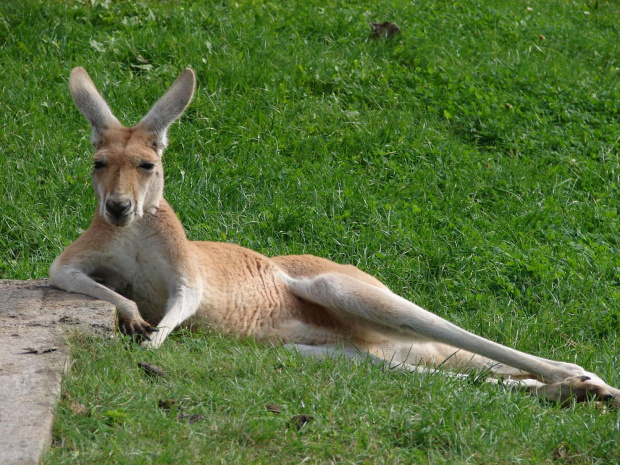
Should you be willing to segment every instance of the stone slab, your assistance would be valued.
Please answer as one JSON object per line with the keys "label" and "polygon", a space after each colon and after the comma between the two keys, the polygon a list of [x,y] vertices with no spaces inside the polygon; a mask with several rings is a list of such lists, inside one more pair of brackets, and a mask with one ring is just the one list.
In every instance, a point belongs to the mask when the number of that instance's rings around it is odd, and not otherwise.
{"label": "stone slab", "polygon": [[0,280],[0,465],[37,464],[51,442],[55,407],[60,395],[62,375],[69,365],[69,352],[65,342],[70,332],[75,331],[111,337],[115,327],[115,310],[113,305],[82,295],[66,293],[51,286],[48,280],[24,281]]}

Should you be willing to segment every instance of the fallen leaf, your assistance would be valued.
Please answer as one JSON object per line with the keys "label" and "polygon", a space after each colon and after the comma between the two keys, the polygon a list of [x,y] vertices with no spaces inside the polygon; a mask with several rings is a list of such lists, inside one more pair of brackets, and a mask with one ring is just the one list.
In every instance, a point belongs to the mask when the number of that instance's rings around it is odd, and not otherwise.
{"label": "fallen leaf", "polygon": [[78,402],[73,401],[69,401],[69,407],[72,413],[81,415],[85,415],[88,411],[88,409],[82,404]]}
{"label": "fallen leaf", "polygon": [[177,405],[177,401],[174,399],[163,399],[158,401],[158,407],[163,410],[170,410]]}
{"label": "fallen leaf", "polygon": [[276,414],[281,414],[282,410],[282,408],[280,405],[274,404],[269,404],[265,406],[267,411]]}
{"label": "fallen leaf", "polygon": [[391,22],[386,21],[381,23],[371,22],[370,25],[372,29],[371,38],[376,39],[385,38],[389,39],[396,35],[401,35],[402,33],[401,29],[396,24]]}
{"label": "fallen leaf", "polygon": [[138,362],[138,365],[147,375],[152,376],[165,377],[166,376],[164,370],[156,365],[144,362]]}
{"label": "fallen leaf", "polygon": [[302,415],[296,415],[292,417],[289,421],[289,425],[290,424],[298,430],[300,430],[309,422],[314,420],[314,417],[310,415],[300,414]]}

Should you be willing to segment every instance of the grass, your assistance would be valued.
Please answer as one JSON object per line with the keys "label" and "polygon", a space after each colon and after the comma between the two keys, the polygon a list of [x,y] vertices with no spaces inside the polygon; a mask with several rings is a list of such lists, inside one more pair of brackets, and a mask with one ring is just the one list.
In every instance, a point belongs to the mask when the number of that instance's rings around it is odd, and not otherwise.
{"label": "grass", "polygon": [[[310,253],[356,265],[379,278],[400,294],[466,328],[501,343],[550,358],[576,362],[619,386],[620,287],[619,220],[620,74],[618,4],[604,1],[492,2],[311,1],[45,2],[27,0],[0,3],[1,116],[0,147],[0,279],[45,278],[51,260],[87,227],[95,206],[90,181],[89,128],[71,101],[66,82],[72,66],[85,66],[121,121],[134,125],[186,65],[196,70],[200,87],[191,108],[170,133],[171,143],[165,155],[167,198],[177,211],[191,239],[232,241],[267,254]],[[602,414],[590,404],[558,409],[525,396],[474,382],[458,383],[440,376],[420,378],[340,361],[316,361],[212,334],[180,334],[153,353],[129,346],[122,340],[74,339],[74,361],[57,414],[54,444],[45,463],[244,463],[248,462],[439,463],[612,463],[620,460],[618,413]],[[404,34],[390,41],[369,41],[369,21],[395,20]],[[135,362],[153,361],[169,373],[165,381],[145,379]],[[288,420],[302,413],[315,418],[298,432]],[[179,412],[204,416],[194,423],[177,422]],[[157,406],[164,398],[178,402],[168,411]],[[267,412],[265,404],[280,404],[282,415]]]}

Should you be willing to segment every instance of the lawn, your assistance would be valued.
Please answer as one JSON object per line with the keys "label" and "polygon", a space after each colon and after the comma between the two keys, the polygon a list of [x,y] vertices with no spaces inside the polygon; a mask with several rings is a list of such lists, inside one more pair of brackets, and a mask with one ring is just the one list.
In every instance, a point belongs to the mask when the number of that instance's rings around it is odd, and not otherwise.
{"label": "lawn", "polygon": [[[171,143],[164,155],[166,196],[181,218],[190,239],[234,242],[269,255],[309,253],[356,265],[383,280],[395,292],[482,336],[536,355],[576,363],[620,387],[620,198],[620,4],[612,1],[343,1],[55,1],[0,1],[0,279],[47,278],[50,262],[89,225],[95,205],[90,179],[90,129],[71,101],[67,81],[73,66],[85,66],[120,121],[135,125],[185,66],[197,72],[198,88],[193,104],[169,133]],[[144,350],[121,339],[72,338],[73,362],[58,409],[53,444],[45,463],[620,463],[620,424],[618,412],[605,413],[590,403],[562,408],[472,378],[466,382],[386,371],[366,363],[304,359],[296,354],[206,332],[191,334],[178,332],[157,351]],[[388,40],[370,39],[370,21],[397,22],[403,34]],[[148,377],[136,364],[141,361],[159,365],[167,377]]]}

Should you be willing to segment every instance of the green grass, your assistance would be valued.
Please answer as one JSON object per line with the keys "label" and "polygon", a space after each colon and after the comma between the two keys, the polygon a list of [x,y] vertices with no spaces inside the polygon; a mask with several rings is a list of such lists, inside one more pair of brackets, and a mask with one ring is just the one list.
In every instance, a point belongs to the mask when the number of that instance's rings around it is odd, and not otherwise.
{"label": "green grass", "polygon": [[[71,101],[66,80],[72,67],[85,66],[122,123],[135,124],[186,65],[196,69],[199,87],[192,106],[170,133],[171,143],[165,155],[166,194],[192,239],[235,242],[267,254],[310,253],[353,264],[378,277],[398,293],[476,333],[524,351],[580,364],[620,387],[620,258],[619,249],[620,127],[620,8],[616,2],[547,1],[515,2],[294,1],[22,2],[0,2],[0,127],[0,278],[22,279],[46,277],[51,260],[88,226],[95,205],[90,180],[90,129]],[[121,340],[75,339],[73,369],[64,384],[71,396],[61,401],[49,463],[250,463],[336,463],[496,463],[519,462],[611,463],[620,461],[618,413],[602,414],[591,405],[559,409],[502,388],[453,381],[440,376],[420,378],[340,361],[313,361],[244,341],[230,341],[211,334],[178,334],[155,353],[128,346]],[[370,21],[395,20],[404,34],[388,42],[368,40]],[[135,365],[138,360],[152,361],[168,371],[166,382],[145,380]],[[178,412],[159,409],[159,399],[176,399],[183,412],[205,416],[194,424],[176,422]],[[300,413],[315,418],[298,432],[287,420]],[[282,405],[281,416],[266,411],[265,404]],[[83,403],[86,413],[70,406]]]}

